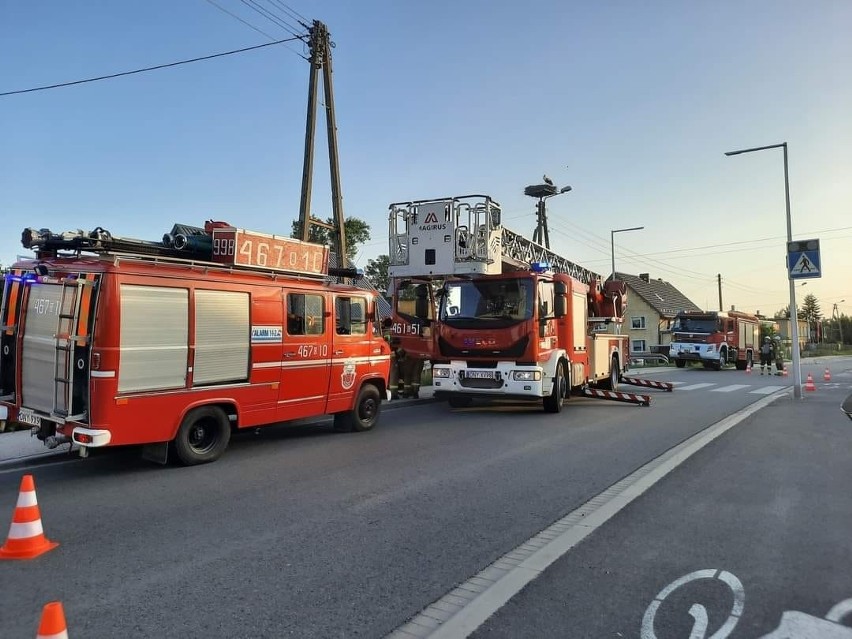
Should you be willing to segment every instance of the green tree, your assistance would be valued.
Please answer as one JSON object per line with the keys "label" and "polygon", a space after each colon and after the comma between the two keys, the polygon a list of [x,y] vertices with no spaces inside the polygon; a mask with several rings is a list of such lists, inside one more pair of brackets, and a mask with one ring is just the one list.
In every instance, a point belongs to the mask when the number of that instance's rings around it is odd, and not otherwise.
{"label": "green tree", "polygon": [[376,289],[382,292],[387,291],[389,280],[388,274],[389,260],[389,255],[380,255],[375,260],[369,259],[363,273]]}
{"label": "green tree", "polygon": [[[346,236],[346,256],[351,263],[358,253],[358,246],[371,239],[370,226],[366,221],[353,217],[349,217],[344,220],[344,229]],[[316,243],[334,247],[333,232],[327,228],[318,226],[312,224],[309,233],[309,241]],[[291,237],[301,239],[301,220],[293,220],[292,225]],[[330,217],[324,222],[331,225],[335,224],[334,219]]]}
{"label": "green tree", "polygon": [[[774,319],[789,319],[790,317],[789,304],[778,311],[773,315]],[[797,315],[800,320],[806,319],[805,314],[804,308],[800,306],[797,310]]]}
{"label": "green tree", "polygon": [[799,313],[801,317],[809,322],[818,322],[821,318],[821,309],[816,296],[810,293],[805,296]]}

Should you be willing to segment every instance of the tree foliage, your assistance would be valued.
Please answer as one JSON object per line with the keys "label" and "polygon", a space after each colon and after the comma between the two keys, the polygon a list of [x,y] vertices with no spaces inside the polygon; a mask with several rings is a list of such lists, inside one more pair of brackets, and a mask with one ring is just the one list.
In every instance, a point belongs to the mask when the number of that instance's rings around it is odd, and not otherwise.
{"label": "tree foliage", "polygon": [[[358,247],[371,239],[370,226],[366,221],[353,217],[347,217],[344,222],[344,228],[346,236],[346,257],[352,262],[358,253]],[[335,243],[332,230],[311,224],[309,232],[309,242],[326,245],[334,248]],[[301,239],[301,220],[293,220],[292,225],[291,237]],[[328,224],[335,225],[334,219],[330,217],[324,221]]]}
{"label": "tree foliage", "polygon": [[818,322],[821,317],[821,309],[815,294],[810,293],[805,296],[799,313],[802,318],[810,322]]}
{"label": "tree foliage", "polygon": [[369,280],[376,289],[380,291],[387,291],[389,280],[388,275],[389,259],[389,255],[379,255],[375,260],[369,259],[364,271],[365,277]]}

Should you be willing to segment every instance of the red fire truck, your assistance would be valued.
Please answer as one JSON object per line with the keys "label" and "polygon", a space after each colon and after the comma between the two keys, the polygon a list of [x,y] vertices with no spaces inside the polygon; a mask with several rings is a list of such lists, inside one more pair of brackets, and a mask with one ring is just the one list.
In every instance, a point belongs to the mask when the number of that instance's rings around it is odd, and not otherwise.
{"label": "red fire truck", "polygon": [[113,237],[103,230],[54,234],[45,229],[24,231],[24,246],[38,252],[35,260],[17,262],[6,279],[0,316],[0,416],[28,424],[49,447],[74,441],[84,457],[90,447],[142,444],[145,456],[164,463],[170,454],[185,465],[213,461],[223,454],[233,430],[330,414],[336,430],[367,431],[376,424],[387,385],[390,351],[379,330],[374,293],[351,286],[329,283],[328,247],[238,229],[221,224],[175,241],[159,243]]}
{"label": "red fire truck", "polygon": [[473,195],[392,204],[390,208],[390,274],[394,291],[394,326],[403,347],[431,359],[435,397],[447,399],[452,407],[467,406],[474,397],[493,398],[540,399],[546,411],[559,412],[573,390],[585,389],[590,385],[615,391],[627,364],[627,336],[618,333],[625,311],[626,285],[617,281],[601,285],[599,276],[502,227],[499,204],[487,195]]}
{"label": "red fire truck", "polygon": [[734,363],[738,370],[744,370],[752,366],[755,354],[759,346],[759,334],[760,322],[757,316],[737,311],[721,312],[688,312],[684,311],[677,314],[672,325],[672,342],[670,346],[670,357],[675,360],[676,366],[681,368],[692,362],[701,362],[705,368],[719,370],[728,363]]}

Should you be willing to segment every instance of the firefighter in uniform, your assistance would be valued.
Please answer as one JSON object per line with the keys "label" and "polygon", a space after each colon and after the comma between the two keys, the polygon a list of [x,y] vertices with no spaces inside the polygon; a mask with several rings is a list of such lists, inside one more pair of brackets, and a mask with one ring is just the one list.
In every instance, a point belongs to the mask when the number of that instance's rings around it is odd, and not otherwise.
{"label": "firefighter in uniform", "polygon": [[772,375],[772,366],[774,362],[774,354],[775,349],[774,344],[769,336],[766,336],[763,343],[760,348],[760,359],[761,375],[763,375],[765,367],[768,368],[768,374]]}
{"label": "firefighter in uniform", "polygon": [[419,398],[419,392],[422,374],[424,366],[424,359],[408,354],[407,353],[402,362],[403,397],[416,399]]}
{"label": "firefighter in uniform", "polygon": [[386,338],[391,347],[390,362],[390,369],[388,385],[391,392],[391,400],[400,399],[404,389],[403,372],[403,368],[406,357],[406,352],[400,345],[400,341],[398,337],[387,335]]}

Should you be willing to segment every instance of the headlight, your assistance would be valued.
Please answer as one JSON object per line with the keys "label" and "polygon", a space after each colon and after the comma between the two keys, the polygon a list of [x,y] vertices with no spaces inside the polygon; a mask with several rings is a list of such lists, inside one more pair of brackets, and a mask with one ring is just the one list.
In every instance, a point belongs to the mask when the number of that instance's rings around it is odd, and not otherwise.
{"label": "headlight", "polygon": [[541,371],[513,371],[513,381],[541,381]]}
{"label": "headlight", "polygon": [[432,373],[433,378],[450,378],[451,372],[449,368],[433,368]]}
{"label": "headlight", "polygon": [[714,344],[711,344],[707,346],[707,352],[710,353],[715,352],[716,348]]}

